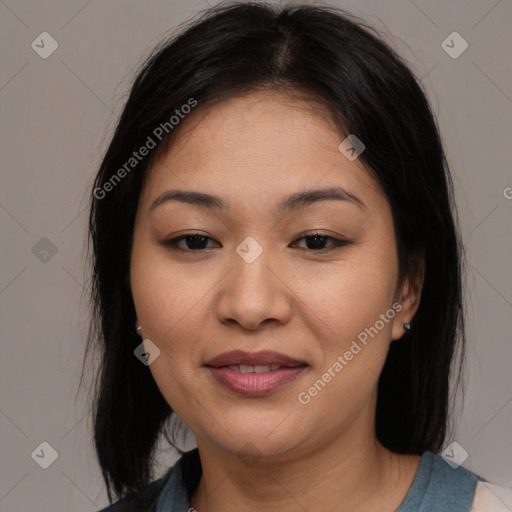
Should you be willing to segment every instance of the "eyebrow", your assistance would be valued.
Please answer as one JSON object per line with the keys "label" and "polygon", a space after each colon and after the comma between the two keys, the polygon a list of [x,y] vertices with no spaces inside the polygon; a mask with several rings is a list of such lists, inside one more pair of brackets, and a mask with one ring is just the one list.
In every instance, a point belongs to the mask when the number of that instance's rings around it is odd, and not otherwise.
{"label": "eyebrow", "polygon": [[[351,203],[363,210],[367,210],[366,204],[358,197],[349,191],[339,186],[335,186],[326,188],[302,191],[294,193],[284,198],[277,206],[277,213],[282,214],[301,209],[321,201],[330,200],[346,201]],[[224,211],[228,210],[227,204],[223,199],[218,196],[196,191],[176,190],[168,190],[157,197],[150,207],[150,212],[160,205],[169,202],[176,201],[210,209]]]}

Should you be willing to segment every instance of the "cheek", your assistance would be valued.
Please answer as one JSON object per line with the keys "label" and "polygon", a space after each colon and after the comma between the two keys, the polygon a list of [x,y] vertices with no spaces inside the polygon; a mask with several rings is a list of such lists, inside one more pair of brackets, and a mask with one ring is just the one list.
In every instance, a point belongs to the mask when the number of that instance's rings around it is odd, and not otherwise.
{"label": "cheek", "polygon": [[[324,276],[325,287],[315,289],[308,295],[307,305],[311,311],[308,317],[311,323],[309,327],[316,336],[318,343],[319,363],[304,384],[301,395],[297,397],[300,403],[310,402],[319,410],[329,410],[334,424],[355,420],[365,403],[375,394],[379,376],[386,359],[391,338],[392,324],[395,312],[392,307],[392,301],[395,283],[393,266],[388,267],[389,273],[383,278],[384,269],[382,265],[371,265],[361,257],[357,264],[345,267],[332,275]],[[320,279],[317,274],[316,283]]]}
{"label": "cheek", "polygon": [[200,317],[201,299],[204,293],[198,282],[176,274],[169,265],[162,265],[160,260],[149,254],[145,255],[141,252],[132,256],[132,291],[138,318],[143,328],[144,338],[148,338],[160,349],[160,354],[149,367],[154,380],[167,402],[184,421],[188,420],[188,411],[194,398],[190,383],[192,383],[200,363],[199,347],[195,340],[201,339],[201,328],[204,324],[204,319]]}
{"label": "cheek", "polygon": [[143,329],[144,338],[148,338],[160,349],[160,355],[150,366],[150,370],[159,388],[169,404],[174,408],[180,409],[180,403],[183,399],[190,400],[182,384],[190,381],[201,362],[198,343],[193,342],[202,338],[201,329],[205,324],[203,303],[209,286],[199,279],[191,279],[191,276],[181,275],[159,252],[147,247],[135,247],[132,253],[131,272],[132,293],[138,318]]}
{"label": "cheek", "polygon": [[[300,280],[295,281],[297,294],[311,313],[307,316],[316,326],[315,330],[323,332],[331,344],[340,348],[368,328],[374,325],[391,306],[396,283],[397,271],[394,255],[385,256],[374,248],[359,248],[352,256],[325,270],[312,267],[310,272],[303,272]],[[384,337],[391,335],[391,322],[387,321],[383,327],[379,321],[378,326]]]}
{"label": "cheek", "polygon": [[155,339],[167,344],[176,338],[178,333],[186,329],[195,329],[200,323],[197,317],[201,309],[201,301],[207,294],[209,287],[205,279],[198,279],[192,272],[184,273],[179,271],[176,266],[171,264],[162,252],[148,245],[138,247],[134,246],[131,264],[131,276],[132,292],[138,318],[146,335],[152,335]]}
{"label": "cheek", "polygon": [[330,407],[333,403],[344,402],[346,409],[335,413],[340,420],[344,414],[357,414],[358,407],[374,393],[380,373],[386,359],[391,339],[393,321],[396,312],[392,307],[398,269],[394,251],[384,244],[368,243],[357,248],[351,256],[326,272],[313,273],[305,280],[315,286],[304,286],[301,293],[310,311],[307,317],[311,323],[309,327],[318,340],[321,358],[317,367],[306,384],[313,387],[302,390],[315,399],[317,407]]}

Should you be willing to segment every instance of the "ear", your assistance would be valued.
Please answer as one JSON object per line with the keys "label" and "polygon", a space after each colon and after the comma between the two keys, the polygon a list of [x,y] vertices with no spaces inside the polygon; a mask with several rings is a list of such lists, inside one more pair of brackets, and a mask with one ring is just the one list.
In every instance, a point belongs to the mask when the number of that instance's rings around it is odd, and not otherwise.
{"label": "ear", "polygon": [[424,262],[423,258],[418,256],[413,258],[411,264],[411,270],[401,286],[397,291],[395,295],[396,301],[401,305],[401,309],[397,309],[397,313],[393,321],[392,334],[392,340],[398,340],[408,331],[404,328],[404,324],[414,322],[414,316],[419,306],[424,279]]}

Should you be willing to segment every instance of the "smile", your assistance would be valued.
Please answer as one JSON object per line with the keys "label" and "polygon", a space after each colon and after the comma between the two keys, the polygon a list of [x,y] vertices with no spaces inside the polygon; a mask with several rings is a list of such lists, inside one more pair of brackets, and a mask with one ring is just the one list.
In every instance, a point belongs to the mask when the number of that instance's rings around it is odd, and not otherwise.
{"label": "smile", "polygon": [[278,364],[273,364],[269,365],[228,365],[229,370],[246,374],[247,373],[263,373],[271,371],[275,371],[282,367]]}

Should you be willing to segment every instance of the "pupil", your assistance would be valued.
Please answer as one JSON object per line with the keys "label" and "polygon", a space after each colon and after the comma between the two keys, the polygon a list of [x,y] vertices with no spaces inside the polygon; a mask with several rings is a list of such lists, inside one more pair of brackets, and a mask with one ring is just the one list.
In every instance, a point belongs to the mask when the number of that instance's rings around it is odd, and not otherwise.
{"label": "pupil", "polygon": [[[205,236],[199,235],[192,235],[188,237],[187,238],[187,245],[189,249],[200,249],[205,248],[201,246],[203,245],[206,238]],[[191,238],[193,240],[191,244],[190,242]]]}
{"label": "pupil", "polygon": [[[308,241],[307,245],[309,249],[320,249],[324,248],[323,246],[325,243],[325,236],[314,235],[307,237]],[[311,248],[311,244],[308,242],[312,239],[316,241],[312,244],[314,246],[312,247]]]}

